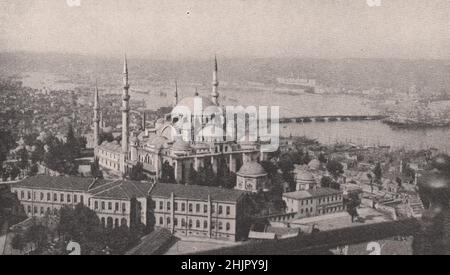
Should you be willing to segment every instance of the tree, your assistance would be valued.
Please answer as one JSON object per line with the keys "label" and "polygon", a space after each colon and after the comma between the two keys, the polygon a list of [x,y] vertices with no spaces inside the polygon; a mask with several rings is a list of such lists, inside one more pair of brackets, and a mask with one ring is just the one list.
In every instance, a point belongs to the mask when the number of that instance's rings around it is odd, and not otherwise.
{"label": "tree", "polygon": [[99,179],[103,179],[103,173],[100,168],[99,163],[99,159],[97,158],[96,157],[93,163],[91,163],[91,171],[92,177]]}
{"label": "tree", "polygon": [[318,157],[318,160],[322,163],[326,163],[327,161],[327,159],[323,153],[320,153]]}
{"label": "tree", "polygon": [[261,165],[268,174],[268,177],[271,179],[273,179],[276,174],[277,176],[278,170],[278,169],[276,165],[270,161],[261,161]]}
{"label": "tree", "polygon": [[331,188],[336,190],[340,190],[340,184],[331,178],[332,177],[325,176],[321,178],[321,187],[326,188]]}
{"label": "tree", "polygon": [[378,162],[373,171],[373,172],[375,176],[375,181],[379,184],[381,184],[382,175],[382,171],[381,164]]}
{"label": "tree", "polygon": [[94,211],[87,207],[81,204],[77,204],[74,209],[67,207],[60,208],[58,230],[60,235],[62,235],[63,239],[77,241],[81,246],[81,254],[91,254],[92,251],[100,251],[104,246],[104,238],[103,230],[100,224],[100,220]]}
{"label": "tree", "polygon": [[359,213],[358,215],[357,209],[361,203],[361,201],[358,194],[356,193],[350,193],[348,198],[346,201],[347,212],[348,212],[351,217],[352,224],[353,223],[355,218],[358,217]]}
{"label": "tree", "polygon": [[37,175],[37,174],[39,171],[37,164],[32,164],[28,173],[29,176],[33,176]]}
{"label": "tree", "polygon": [[110,142],[114,141],[114,137],[112,133],[108,132],[101,132],[99,136],[99,138],[100,144],[104,142],[105,141]]}
{"label": "tree", "polygon": [[137,181],[141,181],[147,179],[147,177],[144,172],[143,165],[142,163],[138,162],[137,164],[132,167],[130,172],[128,174],[129,179]]}
{"label": "tree", "polygon": [[39,140],[36,140],[33,145],[34,149],[31,153],[30,159],[32,163],[35,163],[43,161],[45,153],[44,147],[43,143]]}
{"label": "tree", "polygon": [[19,157],[19,161],[18,164],[19,168],[23,170],[24,169],[28,168],[29,164],[29,160],[28,162],[29,157],[28,152],[25,147],[22,147],[17,153]]}
{"label": "tree", "polygon": [[342,164],[339,162],[335,160],[331,160],[327,163],[326,167],[329,173],[335,178],[337,178],[344,173]]}
{"label": "tree", "polygon": [[25,240],[34,244],[36,249],[36,250],[40,251],[46,244],[47,246],[48,238],[48,230],[45,226],[39,225],[32,225],[25,233]]}
{"label": "tree", "polygon": [[207,162],[207,164],[199,169],[197,174],[197,178],[195,182],[195,184],[205,186],[218,186],[219,182],[214,172],[211,164]]}
{"label": "tree", "polygon": [[133,235],[131,231],[126,225],[122,225],[111,230],[107,232],[106,240],[106,244],[111,250],[113,254],[123,254],[133,245],[137,243],[138,239],[137,237]]}
{"label": "tree", "polygon": [[161,175],[161,181],[165,183],[175,183],[175,173],[174,169],[170,164],[168,161],[165,161],[162,166]]}
{"label": "tree", "polygon": [[367,176],[369,180],[369,184],[371,188],[371,193],[373,193],[373,178],[371,173],[367,173]]}
{"label": "tree", "polygon": [[296,184],[295,177],[293,171],[295,167],[292,159],[288,154],[284,154],[280,156],[280,160],[278,162],[278,166],[281,170],[282,172],[282,176],[283,180],[289,184],[290,191],[291,190],[295,190],[296,188]]}
{"label": "tree", "polygon": [[79,157],[80,155],[80,146],[78,140],[75,136],[73,128],[70,124],[66,136],[66,140],[65,144],[66,148],[66,153],[69,153],[70,155],[66,157],[71,158],[73,158],[74,159]]}
{"label": "tree", "polygon": [[25,246],[25,241],[22,235],[20,234],[15,234],[11,241],[11,245],[13,249],[18,250],[21,252],[22,252]]}
{"label": "tree", "polygon": [[15,180],[19,175],[21,171],[15,164],[12,164],[11,167],[11,169],[9,173],[11,180]]}
{"label": "tree", "polygon": [[5,161],[10,150],[16,146],[16,143],[11,131],[7,130],[0,130],[0,166]]}

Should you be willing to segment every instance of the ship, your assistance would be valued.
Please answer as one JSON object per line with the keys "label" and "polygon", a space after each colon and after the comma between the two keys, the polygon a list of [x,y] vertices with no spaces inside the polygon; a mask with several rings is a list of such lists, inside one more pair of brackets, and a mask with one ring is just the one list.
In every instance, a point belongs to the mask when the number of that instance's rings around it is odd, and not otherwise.
{"label": "ship", "polygon": [[316,80],[314,79],[300,78],[277,78],[277,83],[282,85],[285,86],[299,88],[303,90],[308,93],[315,93],[316,84]]}

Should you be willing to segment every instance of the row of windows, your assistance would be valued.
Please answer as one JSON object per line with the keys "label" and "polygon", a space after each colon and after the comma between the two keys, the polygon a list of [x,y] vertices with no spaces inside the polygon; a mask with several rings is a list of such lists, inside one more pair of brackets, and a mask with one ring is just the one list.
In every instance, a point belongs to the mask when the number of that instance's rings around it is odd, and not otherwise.
{"label": "row of windows", "polygon": [[[195,213],[201,213],[203,210],[203,214],[208,212],[208,206],[209,205],[205,204],[196,203],[195,206]],[[186,203],[182,202],[180,205],[181,207],[179,208],[179,203],[175,201],[174,206],[174,211],[179,211],[185,212],[186,210]],[[194,204],[189,202],[188,207],[188,213],[192,213],[194,208]],[[219,215],[223,214],[223,206],[219,204],[218,209],[218,213]],[[159,201],[159,210],[164,210],[164,203],[163,201]],[[171,210],[171,203],[169,200],[166,204],[166,210],[169,211]],[[230,215],[231,213],[231,208],[230,206],[226,206],[226,215]],[[215,213],[216,208],[214,204],[211,207],[211,213]]]}
{"label": "row of windows", "polygon": [[36,215],[38,214],[43,215],[47,213],[50,214],[56,215],[58,212],[58,210],[57,209],[53,209],[53,211],[51,211],[50,207],[47,207],[47,209],[44,209],[44,207],[37,208],[39,207],[35,206],[32,208],[29,204],[27,207],[27,211],[28,215]]}
{"label": "row of windows", "polygon": [[313,213],[313,208],[311,207],[312,208],[301,209],[300,212],[302,214],[307,213],[305,214]]}
{"label": "row of windows", "polygon": [[[195,228],[200,229],[202,225],[200,220],[195,220]],[[187,224],[189,229],[193,228],[193,220],[189,219]],[[226,232],[227,231],[231,230],[231,225],[228,221],[225,225]],[[160,226],[164,226],[164,218],[160,216],[159,220],[159,224]],[[181,227],[186,227],[186,221],[183,217],[181,220]],[[219,230],[223,230],[223,224],[220,220],[217,224],[218,224],[218,228]],[[206,221],[203,221],[203,229],[207,229],[208,227],[208,221],[204,220]],[[166,221],[166,225],[169,226],[171,225],[171,218],[167,217]],[[174,227],[178,226],[178,219],[174,217]],[[215,229],[216,227],[216,222],[212,222],[211,225],[211,229]]]}
{"label": "row of windows", "polygon": [[[57,202],[61,202],[74,203],[83,203],[84,199],[83,195],[78,196],[77,194],[71,195],[73,194],[54,193],[46,192],[48,193],[40,192],[39,191],[38,198],[37,200],[36,196],[36,192],[27,191],[26,194],[26,199],[29,200],[35,200],[44,201],[51,202],[49,201]],[[20,193],[20,198],[21,200],[25,200],[25,191],[22,190]],[[17,191],[14,192],[17,194]]]}
{"label": "row of windows", "polygon": [[[94,201],[94,209],[96,210],[100,209],[101,210],[113,210],[113,203],[111,202],[106,203],[105,201],[101,201],[100,205],[99,202],[100,201]],[[120,206],[119,202],[115,202],[114,205],[114,211],[116,211],[116,212],[120,210],[119,207]],[[126,212],[126,204],[124,203],[122,203],[122,212]]]}
{"label": "row of windows", "polygon": [[328,208],[323,210],[319,210],[319,214],[336,213],[334,212],[340,211],[344,208],[342,207],[338,206],[340,207],[336,207]]}
{"label": "row of windows", "polygon": [[119,164],[118,164],[115,162],[110,161],[106,160],[101,160],[100,163],[103,164],[108,165],[106,166],[113,167],[114,169],[118,169],[119,168]]}
{"label": "row of windows", "polygon": [[119,160],[119,157],[115,154],[107,151],[101,150],[99,150],[99,152],[100,154],[113,159],[115,160]]}
{"label": "row of windows", "polygon": [[116,228],[120,226],[126,226],[127,224],[127,219],[123,218],[120,221],[120,225],[119,223],[119,219],[117,218],[113,220],[112,216],[105,219],[105,217],[102,217],[101,219],[101,223],[103,227],[110,228]]}
{"label": "row of windows", "polygon": [[337,201],[341,201],[341,199],[342,199],[340,195],[338,196],[333,196],[325,198],[321,199],[323,198],[319,198],[318,203],[319,201],[319,204],[323,202],[325,203],[325,202],[329,203],[330,201],[333,202]]}

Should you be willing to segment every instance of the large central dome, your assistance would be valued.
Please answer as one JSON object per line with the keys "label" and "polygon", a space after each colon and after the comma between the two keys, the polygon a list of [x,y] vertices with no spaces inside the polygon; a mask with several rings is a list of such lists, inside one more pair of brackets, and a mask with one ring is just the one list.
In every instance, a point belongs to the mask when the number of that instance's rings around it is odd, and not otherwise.
{"label": "large central dome", "polygon": [[175,108],[179,107],[183,107],[187,108],[193,113],[195,109],[195,108],[200,109],[203,111],[208,107],[213,106],[215,106],[213,102],[209,99],[205,97],[197,95],[196,95],[192,97],[186,97],[179,101],[179,102]]}

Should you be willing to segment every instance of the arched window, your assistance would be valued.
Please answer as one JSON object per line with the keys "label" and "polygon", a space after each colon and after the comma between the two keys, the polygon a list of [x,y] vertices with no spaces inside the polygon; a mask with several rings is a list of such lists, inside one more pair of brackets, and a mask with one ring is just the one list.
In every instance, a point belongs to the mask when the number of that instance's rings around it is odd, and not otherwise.
{"label": "arched window", "polygon": [[112,228],[113,226],[113,218],[112,217],[108,217],[107,220],[107,228]]}
{"label": "arched window", "polygon": [[185,219],[183,218],[182,217],[181,226],[183,227],[187,226],[186,225]]}
{"label": "arched window", "polygon": [[190,218],[189,221],[188,227],[191,228],[192,228],[193,224],[192,220]]}
{"label": "arched window", "polygon": [[230,223],[226,223],[226,229],[228,232],[231,228]]}
{"label": "arched window", "polygon": [[170,225],[171,224],[171,220],[170,217],[167,217],[167,225]]}
{"label": "arched window", "polygon": [[121,220],[121,226],[127,226],[127,219],[123,218]]}
{"label": "arched window", "polygon": [[164,223],[163,217],[160,217],[159,222],[160,225],[163,225]]}
{"label": "arched window", "polygon": [[205,219],[203,227],[206,229],[208,227],[208,223]]}
{"label": "arched window", "polygon": [[103,218],[102,216],[101,221],[102,227],[105,227],[106,225],[104,216]]}
{"label": "arched window", "polygon": [[196,222],[196,228],[200,228],[200,222],[198,219]]}
{"label": "arched window", "polygon": [[117,217],[114,222],[114,226],[115,228],[119,227],[119,220]]}
{"label": "arched window", "polygon": [[176,218],[174,218],[174,226],[178,226],[178,219]]}

